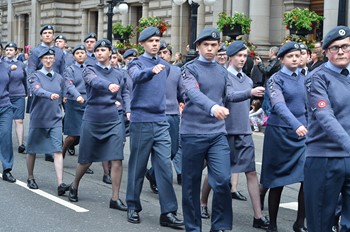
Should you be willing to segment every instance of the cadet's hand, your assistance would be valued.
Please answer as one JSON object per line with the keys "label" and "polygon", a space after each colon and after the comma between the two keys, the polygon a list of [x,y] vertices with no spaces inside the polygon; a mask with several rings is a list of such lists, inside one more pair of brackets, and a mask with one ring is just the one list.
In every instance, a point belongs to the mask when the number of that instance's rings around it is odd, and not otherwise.
{"label": "cadet's hand", "polygon": [[160,73],[161,71],[165,69],[165,66],[162,64],[157,64],[157,65],[153,67],[152,72],[156,74]]}
{"label": "cadet's hand", "polygon": [[256,87],[251,90],[251,95],[253,96],[260,97],[264,96],[264,94],[265,88],[260,86]]}
{"label": "cadet's hand", "polygon": [[65,103],[67,102],[67,97],[63,97],[62,102]]}
{"label": "cadet's hand", "polygon": [[82,96],[78,96],[76,100],[77,102],[82,104],[82,102],[83,104],[85,100],[84,99]]}
{"label": "cadet's hand", "polygon": [[120,107],[121,105],[122,104],[118,101],[115,102],[116,107]]}
{"label": "cadet's hand", "polygon": [[130,112],[128,112],[127,114],[126,112],[126,117],[129,122],[130,120]]}
{"label": "cadet's hand", "polygon": [[215,109],[214,114],[214,116],[219,120],[224,120],[229,115],[229,111],[226,107],[220,106],[219,106]]}
{"label": "cadet's hand", "polygon": [[308,132],[306,128],[302,125],[303,126],[298,127],[296,131],[296,134],[300,137],[304,137],[307,133]]}
{"label": "cadet's hand", "polygon": [[54,93],[50,95],[52,96],[50,98],[51,100],[55,100],[59,99],[60,95],[59,97],[59,94]]}
{"label": "cadet's hand", "polygon": [[109,85],[108,88],[110,91],[110,92],[114,93],[118,91],[120,88],[120,86],[112,83],[112,84]]}

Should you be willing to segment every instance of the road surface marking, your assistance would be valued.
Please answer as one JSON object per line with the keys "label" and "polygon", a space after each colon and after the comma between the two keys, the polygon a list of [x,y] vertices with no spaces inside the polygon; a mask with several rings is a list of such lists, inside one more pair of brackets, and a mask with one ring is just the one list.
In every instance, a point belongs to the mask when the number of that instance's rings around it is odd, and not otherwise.
{"label": "road surface marking", "polygon": [[280,207],[289,209],[297,211],[298,207],[298,203],[296,202],[289,202],[287,203],[282,203],[281,202]]}

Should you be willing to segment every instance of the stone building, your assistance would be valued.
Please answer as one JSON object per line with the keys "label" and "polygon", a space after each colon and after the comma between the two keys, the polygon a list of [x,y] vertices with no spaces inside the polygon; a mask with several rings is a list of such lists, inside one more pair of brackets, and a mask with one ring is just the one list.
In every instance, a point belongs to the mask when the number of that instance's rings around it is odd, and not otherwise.
{"label": "stone building", "polygon": [[[107,38],[107,18],[106,14],[108,4],[106,0],[7,0],[0,0],[1,26],[0,35],[2,43],[9,41],[14,41],[21,47],[29,46],[33,47],[40,42],[39,31],[40,27],[45,24],[53,24],[57,33],[62,33],[68,38],[70,47],[80,42],[83,36],[89,32],[96,32],[99,38]],[[342,13],[345,13],[346,25],[349,25],[349,5],[347,0],[217,0],[213,6],[206,6],[202,1],[198,9],[197,32],[206,26],[215,26],[219,13],[224,11],[230,14],[235,11],[243,12],[252,19],[251,32],[247,39],[257,45],[262,49],[275,45],[279,45],[288,33],[282,23],[283,12],[290,10],[296,7],[309,8],[326,17],[323,23],[323,31],[327,32],[331,28],[337,25],[339,4],[344,4],[346,8],[342,8]],[[173,50],[185,53],[185,48],[189,41],[189,37],[193,29],[189,27],[191,5],[187,2],[180,6],[174,4],[172,0],[125,0],[129,7],[128,14],[122,15],[116,13],[113,17],[113,22],[118,21],[136,26],[138,19],[144,16],[157,16],[169,22],[171,26],[163,36],[166,41],[172,44]]]}

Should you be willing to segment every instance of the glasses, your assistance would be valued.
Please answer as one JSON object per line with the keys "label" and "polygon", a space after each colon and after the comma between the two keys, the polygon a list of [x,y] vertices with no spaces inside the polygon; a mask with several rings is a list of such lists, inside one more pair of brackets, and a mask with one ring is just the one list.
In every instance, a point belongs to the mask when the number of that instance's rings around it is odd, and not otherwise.
{"label": "glasses", "polygon": [[228,55],[224,53],[225,54],[217,54],[216,56],[220,57],[224,57]]}
{"label": "glasses", "polygon": [[349,52],[350,48],[350,45],[348,44],[344,44],[340,46],[333,46],[328,48],[328,50],[331,51],[329,52],[334,54],[338,53],[340,48],[341,48],[343,52]]}

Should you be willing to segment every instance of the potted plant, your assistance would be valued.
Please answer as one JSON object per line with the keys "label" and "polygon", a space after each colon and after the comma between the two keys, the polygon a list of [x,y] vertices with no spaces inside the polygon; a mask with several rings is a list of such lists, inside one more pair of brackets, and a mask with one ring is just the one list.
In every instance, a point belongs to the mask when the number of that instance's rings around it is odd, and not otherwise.
{"label": "potted plant", "polygon": [[126,40],[134,36],[134,28],[133,26],[129,24],[127,25],[122,25],[124,24],[117,22],[119,23],[113,23],[112,26],[112,32],[114,36],[114,39],[119,40]]}
{"label": "potted plant", "polygon": [[140,32],[145,28],[151,26],[157,27],[160,31],[161,34],[163,34],[169,27],[170,26],[168,22],[167,22],[163,19],[159,18],[155,16],[153,17],[143,17],[137,22],[139,22],[139,26],[137,27],[139,32]]}
{"label": "potted plant", "polygon": [[306,8],[305,9],[295,8],[293,10],[285,12],[283,16],[283,22],[286,27],[287,30],[290,30],[290,34],[305,35],[309,34],[313,34],[313,32],[314,28],[318,28],[318,27],[320,23],[324,18],[324,17],[317,14],[317,13]]}
{"label": "potted plant", "polygon": [[217,22],[217,26],[219,31],[222,31],[224,36],[236,37],[236,36],[244,34],[249,34],[250,32],[250,25],[252,20],[249,18],[244,14],[239,12],[235,12],[232,16],[227,15],[224,11],[219,14],[219,18]]}

